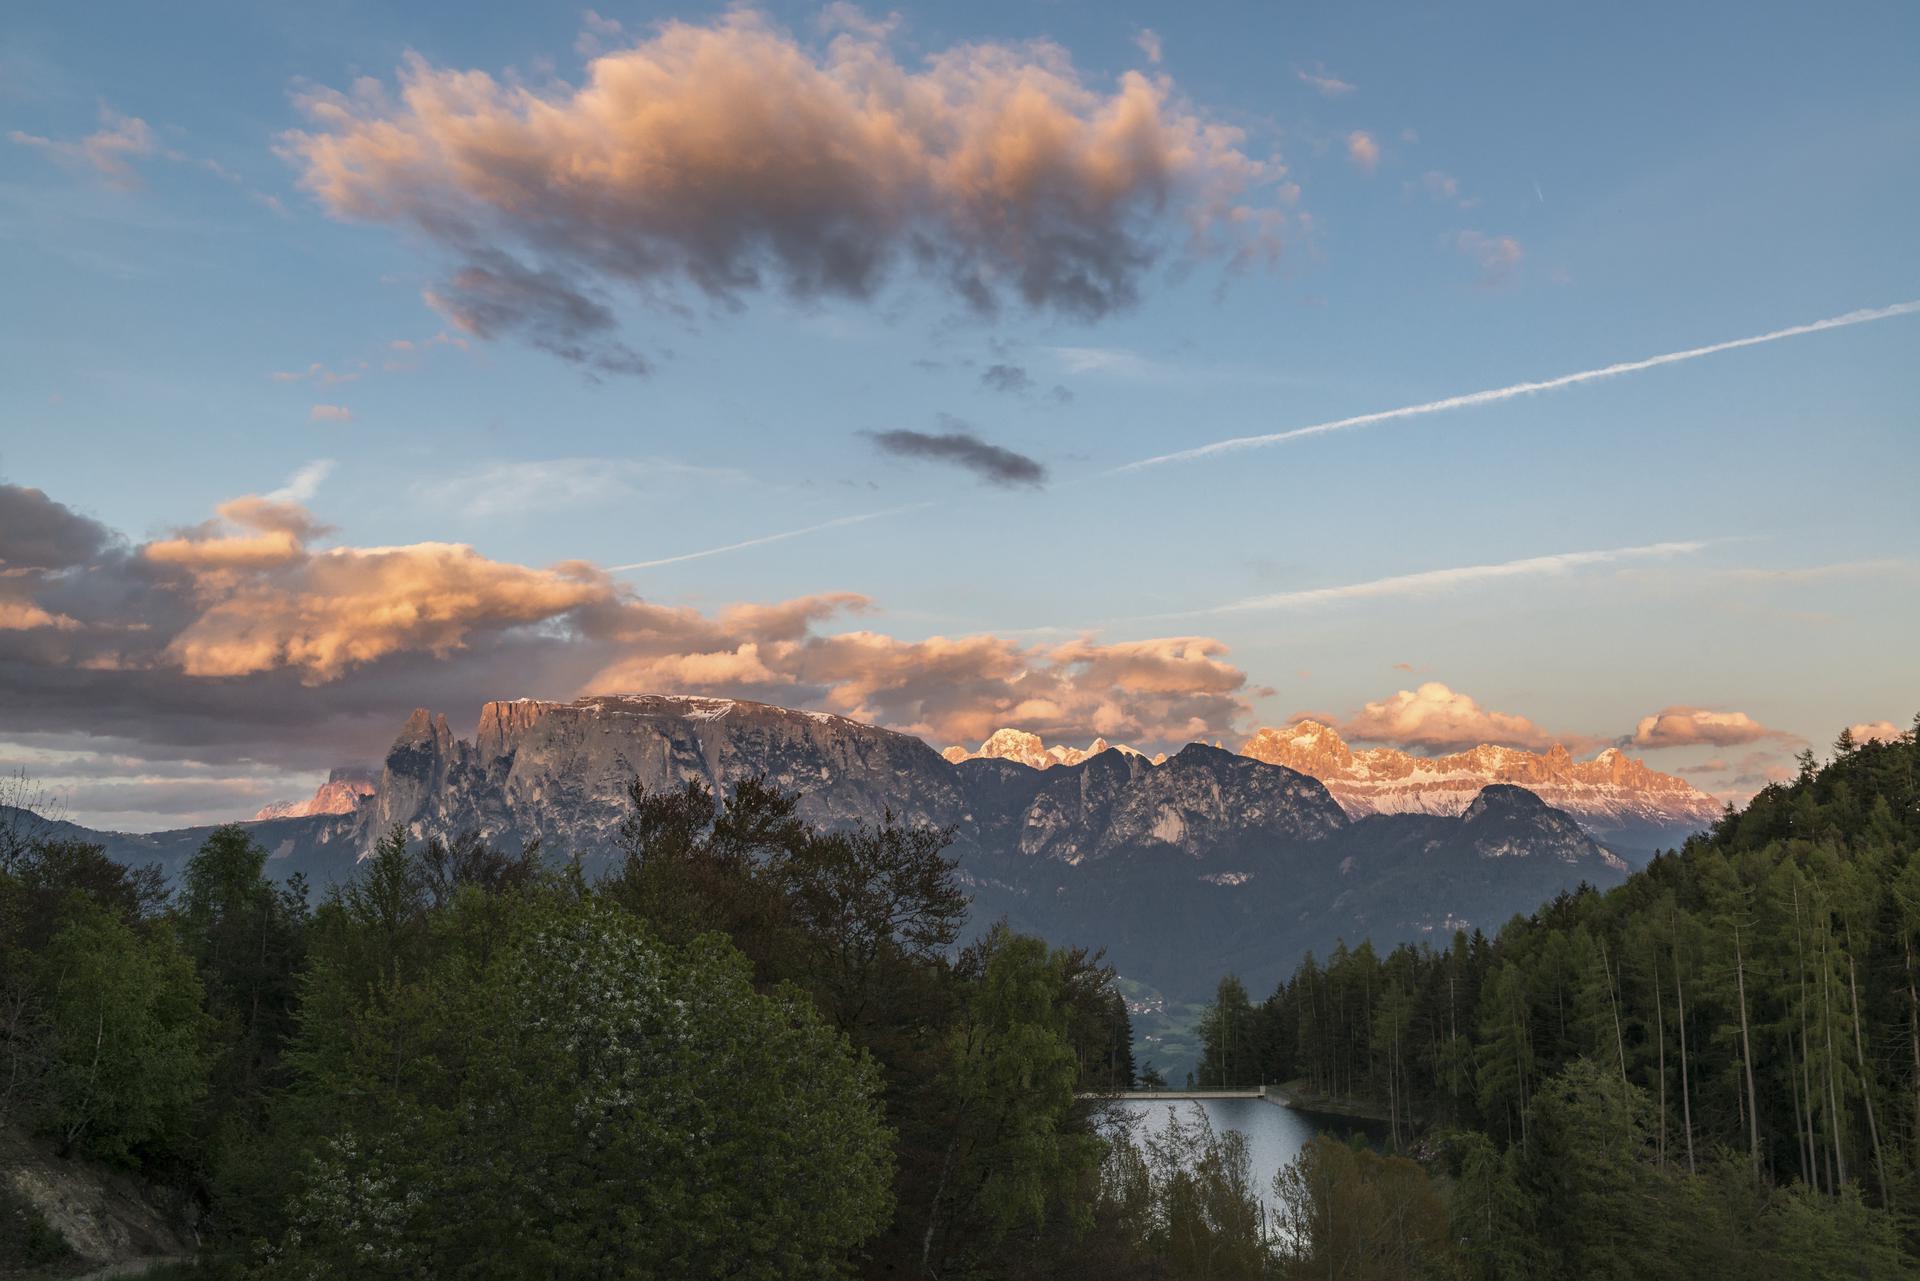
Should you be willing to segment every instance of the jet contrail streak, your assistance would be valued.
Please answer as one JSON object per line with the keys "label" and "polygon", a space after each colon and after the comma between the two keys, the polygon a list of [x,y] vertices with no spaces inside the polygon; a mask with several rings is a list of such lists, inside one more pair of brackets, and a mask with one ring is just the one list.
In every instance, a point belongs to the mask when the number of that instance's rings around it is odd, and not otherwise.
{"label": "jet contrail streak", "polygon": [[619,572],[654,568],[714,556],[791,539],[812,533],[861,523],[914,510],[929,504],[918,504],[838,518],[810,526],[763,536],[721,546],[678,555],[608,567],[608,572]]}
{"label": "jet contrail streak", "polygon": [[1723,352],[1920,312],[1920,301],[1909,301],[1875,309],[1867,309],[1757,335],[1537,381],[1469,393],[1425,403],[1334,420],[1275,433],[1234,438],[1128,463],[1107,474],[1117,474],[1275,444],[1400,419],[1477,406],[1633,373],[1661,366],[1680,363]]}
{"label": "jet contrail streak", "polygon": [[1646,558],[1664,558],[1694,553],[1708,546],[1707,541],[1694,540],[1537,556],[1505,562],[1422,571],[1330,587],[1304,589],[1242,599],[1220,605],[1153,615],[1129,621],[1159,621],[1167,619],[1317,607],[1349,601],[1426,595],[1472,584],[1503,579],[1562,575],[1584,568]]}

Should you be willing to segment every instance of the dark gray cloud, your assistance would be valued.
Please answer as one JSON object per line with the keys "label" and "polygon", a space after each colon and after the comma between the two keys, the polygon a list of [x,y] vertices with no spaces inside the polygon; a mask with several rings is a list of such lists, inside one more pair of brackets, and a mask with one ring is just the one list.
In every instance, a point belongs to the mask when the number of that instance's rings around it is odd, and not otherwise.
{"label": "dark gray cloud", "polygon": [[1048,477],[1045,466],[1032,458],[983,440],[958,419],[943,415],[942,424],[947,430],[935,434],[902,429],[870,434],[876,446],[884,453],[901,458],[931,461],[959,467],[974,473],[987,483],[1005,487],[1040,487]]}
{"label": "dark gray cloud", "polygon": [[1011,394],[1023,394],[1032,388],[1033,381],[1027,370],[1022,366],[1004,363],[997,363],[990,366],[982,373],[980,381],[983,386],[994,391]]}
{"label": "dark gray cloud", "polygon": [[97,553],[110,540],[110,532],[97,522],[76,513],[37,489],[0,483],[0,570],[60,570],[81,564]]}
{"label": "dark gray cloud", "polygon": [[428,301],[462,330],[486,340],[516,332],[532,345],[595,374],[643,376],[652,371],[650,360],[614,338],[618,326],[611,308],[586,295],[565,276],[554,270],[529,268],[505,253],[482,249],[447,281],[426,291]]}

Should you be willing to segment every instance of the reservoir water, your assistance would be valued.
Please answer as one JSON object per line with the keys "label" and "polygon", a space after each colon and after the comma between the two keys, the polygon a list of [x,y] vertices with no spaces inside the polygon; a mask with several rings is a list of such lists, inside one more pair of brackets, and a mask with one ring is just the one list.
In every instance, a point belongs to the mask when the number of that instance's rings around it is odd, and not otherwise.
{"label": "reservoir water", "polygon": [[1374,1137],[1372,1126],[1352,1119],[1297,1110],[1260,1098],[1235,1098],[1169,1101],[1129,1098],[1116,1104],[1128,1117],[1137,1119],[1136,1140],[1165,1128],[1169,1117],[1177,1111],[1184,1120],[1190,1120],[1199,1109],[1216,1132],[1235,1130],[1246,1137],[1253,1182],[1271,1209],[1273,1175],[1292,1160],[1307,1141],[1319,1133],[1330,1133],[1346,1141],[1355,1132]]}

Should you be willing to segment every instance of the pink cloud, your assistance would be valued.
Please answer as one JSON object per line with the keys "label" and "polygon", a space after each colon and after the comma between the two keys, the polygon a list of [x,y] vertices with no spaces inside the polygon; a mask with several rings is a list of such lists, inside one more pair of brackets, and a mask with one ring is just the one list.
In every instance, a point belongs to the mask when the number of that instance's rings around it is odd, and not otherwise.
{"label": "pink cloud", "polygon": [[1868,741],[1893,742],[1900,738],[1906,731],[1889,720],[1857,723],[1848,727],[1850,734],[1856,743],[1863,743]]}
{"label": "pink cloud", "polygon": [[1744,712],[1727,712],[1683,706],[1672,706],[1640,719],[1633,734],[1622,744],[1651,750],[1706,745],[1726,747],[1771,740],[1791,740],[1794,736],[1765,727]]}
{"label": "pink cloud", "polygon": [[1089,83],[1057,44],[964,44],[903,65],[885,25],[840,30],[821,51],[807,47],[764,17],[738,8],[709,25],[667,21],[648,39],[594,57],[580,86],[534,86],[408,58],[397,95],[369,81],[346,93],[315,89],[299,100],[312,125],[281,140],[304,185],[336,216],[416,226],[463,258],[469,285],[436,286],[433,296],[472,335],[518,334],[584,365],[611,339],[614,314],[584,281],[625,283],[645,301],[669,305],[682,287],[728,302],[765,287],[802,297],[872,297],[899,268],[923,271],[981,311],[1013,299],[1037,310],[1093,317],[1132,303],[1147,269],[1183,232],[1187,252],[1238,260],[1277,248],[1278,205],[1250,203],[1250,190],[1283,177],[1281,166],[1247,152],[1242,130],[1201,114],[1164,78],[1126,71],[1111,89]]}
{"label": "pink cloud", "polygon": [[1441,752],[1460,750],[1482,744],[1495,744],[1540,751],[1558,742],[1577,749],[1599,744],[1587,736],[1552,735],[1524,716],[1484,708],[1473,698],[1436,681],[1423,683],[1415,690],[1400,690],[1389,698],[1367,704],[1336,727],[1349,739]]}
{"label": "pink cloud", "polygon": [[315,404],[311,406],[309,418],[311,422],[348,423],[354,420],[353,412],[349,407],[333,404]]}

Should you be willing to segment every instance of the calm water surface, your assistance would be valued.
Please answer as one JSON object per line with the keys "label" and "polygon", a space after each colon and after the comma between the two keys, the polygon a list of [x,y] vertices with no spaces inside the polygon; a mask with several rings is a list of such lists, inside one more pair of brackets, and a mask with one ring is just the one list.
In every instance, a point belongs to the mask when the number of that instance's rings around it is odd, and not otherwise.
{"label": "calm water surface", "polygon": [[1164,1129],[1168,1119],[1177,1109],[1183,1120],[1191,1120],[1195,1109],[1204,1112],[1214,1131],[1235,1130],[1246,1137],[1254,1182],[1271,1209],[1271,1185],[1274,1174],[1292,1160],[1307,1141],[1319,1133],[1332,1133],[1344,1140],[1355,1132],[1371,1135],[1370,1127],[1346,1118],[1303,1112],[1261,1099],[1166,1100],[1126,1100],[1117,1105],[1140,1122],[1135,1138]]}

